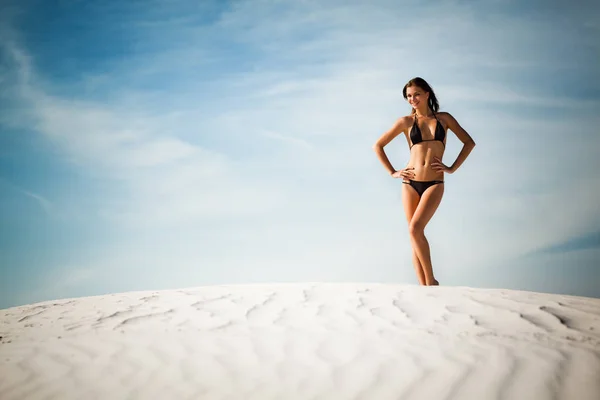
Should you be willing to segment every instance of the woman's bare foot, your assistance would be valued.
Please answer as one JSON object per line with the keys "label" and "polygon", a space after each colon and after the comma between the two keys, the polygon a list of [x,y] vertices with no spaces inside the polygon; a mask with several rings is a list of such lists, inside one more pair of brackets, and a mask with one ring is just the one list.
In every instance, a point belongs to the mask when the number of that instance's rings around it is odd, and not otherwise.
{"label": "woman's bare foot", "polygon": [[439,286],[439,283],[435,278],[432,284],[434,286]]}

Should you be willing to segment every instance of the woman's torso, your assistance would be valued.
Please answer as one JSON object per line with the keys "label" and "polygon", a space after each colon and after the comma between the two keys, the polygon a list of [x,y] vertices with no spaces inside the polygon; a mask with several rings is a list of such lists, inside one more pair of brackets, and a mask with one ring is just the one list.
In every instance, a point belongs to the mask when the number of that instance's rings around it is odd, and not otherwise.
{"label": "woman's torso", "polygon": [[[428,118],[422,117],[417,118],[416,123],[420,131],[420,135],[415,135],[418,131],[413,132],[413,125],[415,121],[414,115],[409,117],[411,122],[405,133],[410,150],[410,158],[407,167],[415,168],[411,171],[415,174],[414,180],[419,181],[444,180],[444,173],[434,171],[431,167],[431,163],[434,162],[434,156],[442,160],[445,148],[447,129],[442,120],[442,118],[439,114]],[[412,139],[422,139],[422,141],[417,143],[413,143]],[[436,126],[439,120],[440,127]],[[413,134],[413,138],[411,138],[411,131]]]}

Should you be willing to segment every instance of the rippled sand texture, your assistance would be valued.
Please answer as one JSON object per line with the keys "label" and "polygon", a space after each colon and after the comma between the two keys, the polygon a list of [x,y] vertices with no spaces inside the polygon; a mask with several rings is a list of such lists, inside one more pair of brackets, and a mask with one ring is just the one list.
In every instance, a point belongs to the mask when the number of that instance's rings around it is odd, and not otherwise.
{"label": "rippled sand texture", "polygon": [[600,299],[501,290],[373,284],[267,284],[216,286],[158,292],[128,293],[49,302],[0,310],[0,399],[287,399],[480,399],[600,399]]}

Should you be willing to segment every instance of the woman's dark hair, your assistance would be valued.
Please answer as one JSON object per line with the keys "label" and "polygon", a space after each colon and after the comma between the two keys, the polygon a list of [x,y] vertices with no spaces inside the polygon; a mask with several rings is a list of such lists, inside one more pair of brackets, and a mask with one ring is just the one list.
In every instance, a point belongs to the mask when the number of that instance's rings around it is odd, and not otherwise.
{"label": "woman's dark hair", "polygon": [[[407,100],[407,87],[417,86],[424,91],[429,93],[428,105],[431,110],[435,113],[437,113],[439,109],[439,105],[437,99],[433,90],[430,86],[424,79],[419,77],[416,77],[408,81],[408,83],[404,86],[403,91],[403,97]],[[413,107],[412,112],[413,113],[417,112]]]}

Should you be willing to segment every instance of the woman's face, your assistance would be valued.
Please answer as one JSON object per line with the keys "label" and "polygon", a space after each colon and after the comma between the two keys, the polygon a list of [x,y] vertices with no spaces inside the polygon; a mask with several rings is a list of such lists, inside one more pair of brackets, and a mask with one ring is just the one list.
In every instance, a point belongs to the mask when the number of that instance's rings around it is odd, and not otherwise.
{"label": "woman's face", "polygon": [[415,85],[408,87],[406,92],[407,96],[407,100],[412,107],[416,109],[419,107],[419,104],[427,105],[428,103],[429,93],[424,91],[419,87]]}

